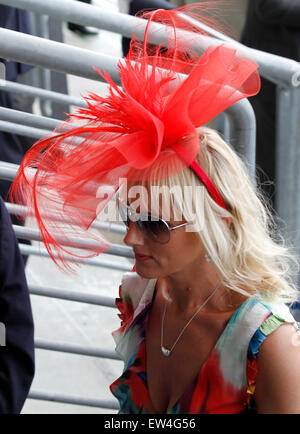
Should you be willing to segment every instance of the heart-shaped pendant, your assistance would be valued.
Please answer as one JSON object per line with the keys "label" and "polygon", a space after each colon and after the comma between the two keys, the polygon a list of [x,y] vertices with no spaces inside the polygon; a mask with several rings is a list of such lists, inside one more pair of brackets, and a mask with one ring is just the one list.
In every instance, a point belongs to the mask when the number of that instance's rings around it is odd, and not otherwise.
{"label": "heart-shaped pendant", "polygon": [[161,350],[163,355],[166,357],[168,357],[170,355],[171,351],[163,346],[161,346]]}

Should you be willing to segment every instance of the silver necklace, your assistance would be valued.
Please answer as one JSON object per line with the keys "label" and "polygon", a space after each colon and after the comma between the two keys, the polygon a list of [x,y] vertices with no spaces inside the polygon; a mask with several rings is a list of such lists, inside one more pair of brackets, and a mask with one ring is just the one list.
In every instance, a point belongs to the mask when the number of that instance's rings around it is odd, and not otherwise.
{"label": "silver necklace", "polygon": [[162,354],[166,357],[170,356],[171,353],[186,329],[195,317],[199,312],[206,304],[212,297],[215,294],[221,283],[221,281],[219,281],[215,289],[214,290],[208,297],[205,301],[197,310],[192,316],[185,326],[183,328],[174,343],[172,347],[169,349],[163,346],[163,337],[164,321],[167,308],[167,304],[166,302],[165,306],[162,318],[161,329],[161,350]]}

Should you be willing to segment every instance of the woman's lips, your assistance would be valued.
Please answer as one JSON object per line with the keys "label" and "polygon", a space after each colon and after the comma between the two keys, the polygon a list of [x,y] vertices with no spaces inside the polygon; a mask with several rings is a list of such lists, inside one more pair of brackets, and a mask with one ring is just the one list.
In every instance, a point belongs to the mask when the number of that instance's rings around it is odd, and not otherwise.
{"label": "woman's lips", "polygon": [[139,261],[144,261],[148,260],[152,258],[152,256],[148,256],[140,254],[135,254],[135,259]]}

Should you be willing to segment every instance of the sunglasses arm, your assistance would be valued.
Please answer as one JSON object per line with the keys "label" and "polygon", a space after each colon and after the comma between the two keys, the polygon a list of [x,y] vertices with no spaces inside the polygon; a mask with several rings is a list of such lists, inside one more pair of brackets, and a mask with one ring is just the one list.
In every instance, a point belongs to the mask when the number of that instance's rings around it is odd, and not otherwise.
{"label": "sunglasses arm", "polygon": [[171,231],[179,228],[193,223],[194,222],[187,222],[173,227],[169,227],[169,231]]}

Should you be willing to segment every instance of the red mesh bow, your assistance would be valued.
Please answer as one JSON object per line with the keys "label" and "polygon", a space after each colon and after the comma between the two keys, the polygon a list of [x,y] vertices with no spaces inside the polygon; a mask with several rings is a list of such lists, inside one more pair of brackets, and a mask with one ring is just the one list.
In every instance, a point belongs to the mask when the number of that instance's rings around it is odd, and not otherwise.
{"label": "red mesh bow", "polygon": [[[25,156],[12,188],[12,198],[15,202],[26,203],[34,212],[45,244],[54,261],[56,255],[65,264],[65,254],[71,254],[73,258],[93,256],[108,248],[109,244],[91,225],[120,186],[120,178],[139,179],[154,163],[160,167],[160,176],[167,177],[192,165],[199,150],[199,141],[196,128],[204,125],[228,107],[243,98],[256,94],[259,90],[260,82],[256,63],[240,57],[235,50],[224,45],[208,48],[200,57],[193,48],[194,39],[200,36],[190,24],[177,16],[177,10],[148,13],[144,16],[148,21],[144,43],[133,39],[128,57],[119,63],[119,67],[122,90],[117,86],[106,73],[102,74],[109,86],[109,96],[102,97],[92,93],[86,98],[87,108],[80,109],[73,115],[49,137],[39,140]],[[151,35],[151,24],[156,20],[169,25],[166,46],[153,47],[148,41]],[[79,237],[94,241],[82,242],[85,251],[74,250],[74,239]],[[179,33],[183,30],[189,30],[191,36],[182,40]],[[29,168],[34,168],[35,174],[29,175]],[[178,153],[180,148],[184,154],[184,159]],[[59,221],[46,215],[57,216]],[[63,246],[66,239],[68,247]]]}

